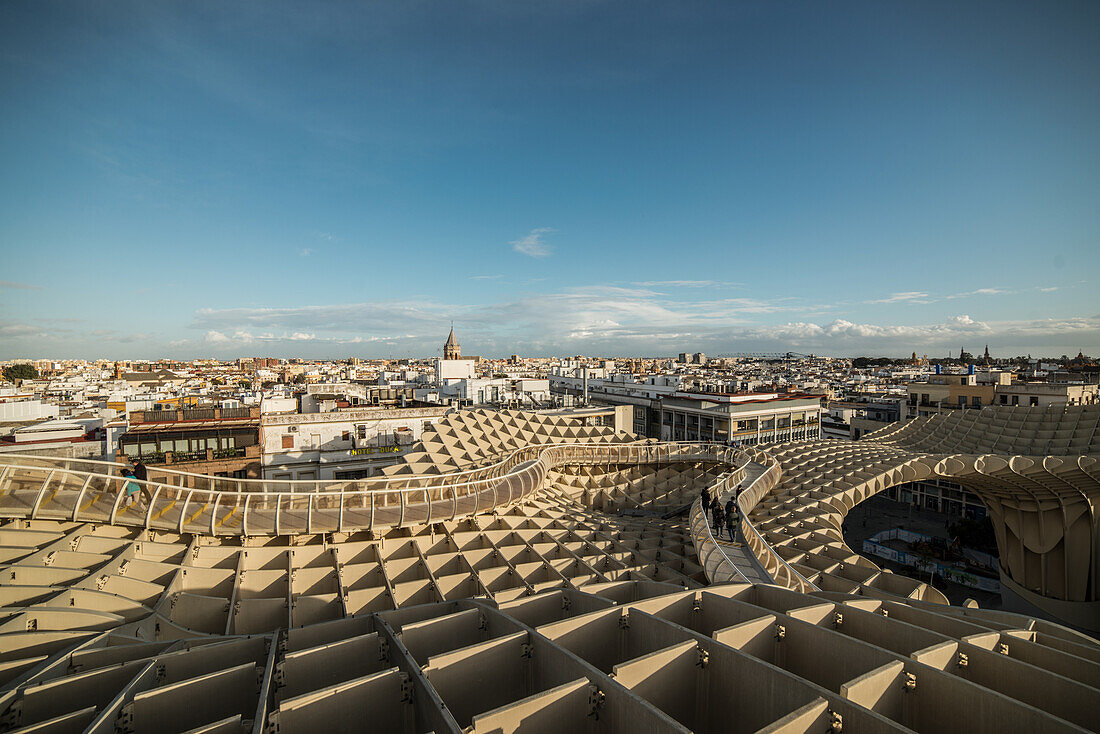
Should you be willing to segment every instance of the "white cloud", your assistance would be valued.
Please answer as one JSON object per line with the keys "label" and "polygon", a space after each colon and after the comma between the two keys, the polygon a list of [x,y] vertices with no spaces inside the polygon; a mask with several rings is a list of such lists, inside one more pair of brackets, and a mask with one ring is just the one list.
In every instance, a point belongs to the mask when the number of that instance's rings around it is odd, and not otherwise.
{"label": "white cloud", "polygon": [[42,286],[38,285],[6,281],[0,281],[0,289],[27,290],[41,290]]}
{"label": "white cloud", "polygon": [[646,287],[696,288],[723,287],[728,287],[741,285],[737,283],[709,280],[663,280],[661,281],[653,281],[635,282],[631,285]]}
{"label": "white cloud", "polygon": [[310,256],[313,252],[312,248],[304,248],[300,250],[299,255],[302,257],[306,257]]}
{"label": "white cloud", "polygon": [[548,257],[552,252],[552,247],[544,241],[543,235],[556,231],[552,228],[537,228],[531,230],[527,235],[517,240],[508,242],[516,252],[536,258],[541,258]]}
{"label": "white cloud", "polygon": [[[773,299],[731,298],[696,300],[668,297],[648,287],[578,286],[579,287],[474,305],[450,304],[414,296],[403,302],[373,302],[292,308],[203,310],[196,314],[194,326],[207,332],[207,344],[227,350],[262,344],[285,355],[345,353],[355,344],[359,354],[429,356],[437,354],[453,318],[465,351],[487,355],[518,353],[537,355],[588,354],[625,355],[661,355],[690,349],[714,354],[747,351],[801,351],[828,354],[860,354],[957,353],[960,347],[1019,345],[1014,354],[1042,351],[1050,345],[1059,353],[1100,347],[1100,316],[1021,322],[988,322],[963,313],[932,322],[899,324],[867,319],[831,316],[833,306],[808,303],[790,296]],[[785,316],[798,316],[769,326],[768,321]]]}
{"label": "white cloud", "polygon": [[931,303],[929,293],[924,292],[911,291],[905,292],[895,293],[887,297],[869,301],[866,303],[875,304],[893,303],[900,302]]}
{"label": "white cloud", "polygon": [[976,296],[1007,295],[1016,292],[1008,289],[988,287],[946,296],[947,299],[955,299]]}
{"label": "white cloud", "polygon": [[43,336],[42,328],[26,324],[18,323],[0,325],[0,335],[13,337],[22,336]]}

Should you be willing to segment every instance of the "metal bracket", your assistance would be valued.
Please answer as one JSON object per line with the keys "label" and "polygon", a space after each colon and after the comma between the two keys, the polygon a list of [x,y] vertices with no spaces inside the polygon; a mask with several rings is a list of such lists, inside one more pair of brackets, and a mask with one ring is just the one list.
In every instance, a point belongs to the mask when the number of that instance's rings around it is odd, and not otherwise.
{"label": "metal bracket", "polygon": [[414,686],[412,681],[407,674],[401,673],[401,695],[400,702],[403,703],[412,704],[414,696]]}
{"label": "metal bracket", "polygon": [[0,723],[6,730],[10,729],[19,728],[21,721],[23,700],[20,698],[12,703],[0,718]]}
{"label": "metal bracket", "polygon": [[282,688],[286,686],[285,675],[285,667],[283,662],[280,662],[275,665],[273,679],[276,688]]}
{"label": "metal bracket", "polygon": [[487,619],[484,613],[479,611],[477,618],[478,623],[476,628],[481,631],[485,631],[487,628]]}
{"label": "metal bracket", "polygon": [[389,641],[386,639],[381,639],[379,642],[379,660],[385,662],[389,657]]}
{"label": "metal bracket", "polygon": [[562,609],[565,611],[570,611],[572,607],[572,600],[568,596],[562,595]]}
{"label": "metal bracket", "polygon": [[904,688],[902,689],[906,692],[912,691],[916,689],[916,674],[908,672],[903,672],[903,682]]}
{"label": "metal bracket", "polygon": [[776,623],[774,637],[777,642],[780,642],[784,640],[786,632],[785,626]]}
{"label": "metal bracket", "polygon": [[630,627],[629,617],[626,615],[621,615],[618,620],[618,627],[621,629],[628,630]]}
{"label": "metal bracket", "polygon": [[529,643],[523,643],[521,647],[521,657],[527,659],[532,658],[533,652],[533,646]]}
{"label": "metal bracket", "polygon": [[959,652],[957,657],[957,661],[956,663],[958,667],[968,667],[968,657],[966,653]]}
{"label": "metal bracket", "polygon": [[116,732],[122,732],[125,734],[131,734],[134,730],[134,705],[132,701],[123,705],[120,710],[116,723]]}
{"label": "metal bracket", "polygon": [[828,713],[830,721],[830,731],[839,733],[843,731],[843,718],[841,714],[830,709],[827,713]]}
{"label": "metal bracket", "polygon": [[699,647],[697,649],[697,657],[696,666],[705,670],[709,663],[709,651]]}
{"label": "metal bracket", "polygon": [[999,653],[1007,656],[1009,653],[1009,647],[1007,643],[999,643],[998,650]]}
{"label": "metal bracket", "polygon": [[606,696],[595,684],[588,687],[588,716],[598,721],[599,719],[599,710],[604,704]]}
{"label": "metal bracket", "polygon": [[834,613],[834,627],[839,627],[843,625],[843,614],[839,611]]}

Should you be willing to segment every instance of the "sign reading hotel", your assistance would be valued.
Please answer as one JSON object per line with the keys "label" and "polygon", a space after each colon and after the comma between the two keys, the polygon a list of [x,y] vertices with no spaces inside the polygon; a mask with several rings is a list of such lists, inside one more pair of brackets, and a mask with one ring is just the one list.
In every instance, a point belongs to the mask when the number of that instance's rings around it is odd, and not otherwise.
{"label": "sign reading hotel", "polygon": [[386,453],[399,453],[401,448],[394,446],[392,447],[367,447],[352,449],[350,453],[351,456],[359,456]]}

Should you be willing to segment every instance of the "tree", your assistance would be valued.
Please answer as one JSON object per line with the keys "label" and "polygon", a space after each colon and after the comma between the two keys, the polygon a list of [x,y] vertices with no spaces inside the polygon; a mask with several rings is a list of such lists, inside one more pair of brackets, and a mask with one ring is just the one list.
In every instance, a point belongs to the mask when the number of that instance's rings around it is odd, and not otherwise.
{"label": "tree", "polygon": [[30,364],[23,363],[4,367],[3,371],[3,375],[6,380],[13,382],[20,380],[37,379],[39,375],[35,367]]}

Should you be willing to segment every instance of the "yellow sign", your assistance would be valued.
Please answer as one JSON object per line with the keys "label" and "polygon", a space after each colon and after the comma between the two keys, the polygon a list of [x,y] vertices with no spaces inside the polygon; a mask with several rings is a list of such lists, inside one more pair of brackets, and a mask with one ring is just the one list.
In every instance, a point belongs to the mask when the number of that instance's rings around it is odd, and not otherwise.
{"label": "yellow sign", "polygon": [[379,453],[398,453],[401,449],[398,447],[364,447],[364,448],[351,449],[351,456],[356,456],[369,455]]}

